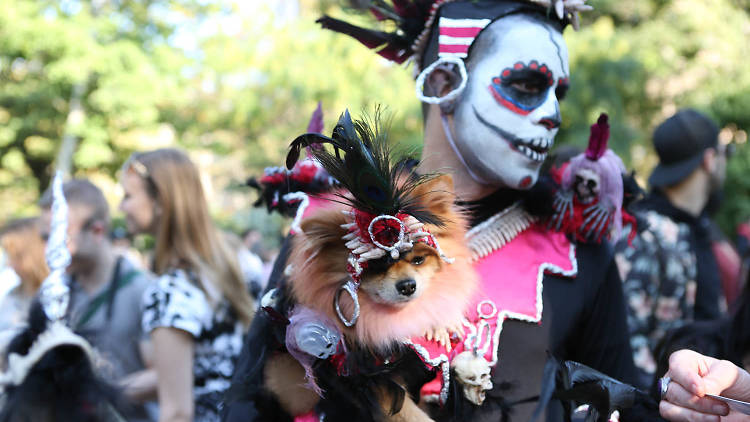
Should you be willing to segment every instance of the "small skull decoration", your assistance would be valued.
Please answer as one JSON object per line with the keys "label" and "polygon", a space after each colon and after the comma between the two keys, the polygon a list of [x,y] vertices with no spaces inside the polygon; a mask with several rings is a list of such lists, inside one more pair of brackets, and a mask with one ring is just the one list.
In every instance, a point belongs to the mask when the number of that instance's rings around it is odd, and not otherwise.
{"label": "small skull decoration", "polygon": [[317,321],[309,321],[296,327],[294,334],[297,345],[301,350],[310,355],[320,359],[325,359],[335,354],[340,338],[340,334],[335,330],[330,328],[324,323]]}
{"label": "small skull decoration", "polygon": [[482,405],[486,397],[486,391],[491,390],[493,386],[490,374],[491,368],[488,362],[481,356],[479,356],[470,351],[464,351],[456,356],[451,363],[453,369],[459,383],[462,384],[465,398],[472,403],[478,406]]}
{"label": "small skull decoration", "polygon": [[592,170],[587,168],[581,168],[575,173],[574,187],[574,191],[580,204],[589,204],[598,198],[600,189],[600,176]]}

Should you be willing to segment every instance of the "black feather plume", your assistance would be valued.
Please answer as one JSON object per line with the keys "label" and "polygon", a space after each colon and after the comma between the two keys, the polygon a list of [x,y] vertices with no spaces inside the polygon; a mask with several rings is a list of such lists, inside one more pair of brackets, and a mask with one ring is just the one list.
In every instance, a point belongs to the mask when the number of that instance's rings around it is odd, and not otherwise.
{"label": "black feather plume", "polygon": [[324,148],[312,149],[311,153],[329,174],[341,184],[352,195],[338,194],[342,202],[350,204],[355,208],[375,215],[405,213],[411,215],[421,222],[436,225],[443,225],[443,220],[423,207],[414,193],[415,188],[434,177],[434,175],[418,175],[411,170],[406,178],[404,167],[392,158],[392,150],[388,144],[386,134],[380,127],[380,114],[378,110],[371,125],[365,120],[353,121],[347,109],[341,116],[330,138],[319,134],[307,133],[298,137],[291,143],[286,162],[287,168],[292,168],[299,158],[301,149],[313,143],[330,144],[335,149],[333,154]]}

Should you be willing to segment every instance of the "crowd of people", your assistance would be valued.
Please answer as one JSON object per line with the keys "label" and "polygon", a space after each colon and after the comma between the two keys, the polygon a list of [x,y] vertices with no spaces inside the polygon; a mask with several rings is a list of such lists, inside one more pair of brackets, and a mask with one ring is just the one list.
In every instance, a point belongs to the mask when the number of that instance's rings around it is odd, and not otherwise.
{"label": "crowd of people", "polygon": [[[460,0],[416,3],[378,15],[392,20],[400,35],[375,33],[326,16],[319,21],[326,28],[353,36],[392,61],[413,60],[419,72],[417,83],[424,114],[424,146],[422,160],[374,167],[393,179],[392,191],[368,185],[367,162],[387,162],[363,123],[343,114],[330,138],[310,132],[293,141],[287,169],[273,169],[260,180],[268,207],[295,219],[271,271],[246,243],[259,241],[257,231],[239,237],[220,230],[211,218],[198,170],[185,152],[173,148],[134,153],[122,166],[119,178],[124,193],[119,207],[129,235],[113,234],[109,204],[98,187],[87,179],[71,178],[62,187],[69,208],[66,246],[72,257],[64,277],[70,296],[63,322],[96,350],[95,370],[130,403],[118,420],[149,421],[357,420],[366,416],[375,420],[562,421],[593,414],[597,420],[748,421],[750,417],[709,394],[750,401],[750,291],[744,285],[743,257],[711,220],[718,207],[732,145],[719,142],[719,128],[708,116],[693,109],[681,109],[655,127],[652,140],[659,161],[649,178],[647,195],[607,144],[609,128],[606,114],[593,125],[587,150],[556,154],[553,143],[562,121],[559,104],[568,89],[571,71],[562,30],[587,8],[583,1]],[[4,295],[0,300],[0,373],[12,373],[19,333],[29,324],[38,292],[48,274],[43,250],[53,224],[53,194],[48,192],[40,198],[38,216],[10,221],[0,230],[0,241],[9,270],[0,274]],[[462,303],[452,302],[450,283],[435,304],[417,301],[432,286],[420,277],[438,280],[445,268],[461,260],[476,272],[476,286]],[[359,329],[374,318],[364,312],[391,312],[422,305],[414,318],[398,320],[408,335],[383,347],[370,345],[373,334]],[[416,180],[414,187],[438,173],[449,173],[455,202],[414,206],[423,196],[408,197],[417,187],[395,189],[405,179]],[[335,236],[314,224],[315,213],[344,199],[327,201],[320,190],[348,189],[347,229]],[[306,303],[301,283],[314,283],[315,262],[324,258],[329,277],[337,277],[334,267],[342,263],[344,279],[336,279],[330,303]],[[465,256],[447,257],[451,248],[436,216],[448,208],[465,217]],[[439,315],[455,303],[467,310],[459,326],[427,332],[409,332],[422,314]],[[145,263],[115,241],[145,233],[155,240]],[[14,421],[12,395],[23,379],[0,384],[0,422]],[[432,271],[394,280],[395,291],[388,291],[389,274],[404,263]],[[305,255],[315,236],[326,240],[324,251]],[[607,392],[606,400],[579,385],[588,382]],[[335,178],[339,182],[290,188],[292,178],[303,185]],[[302,146],[308,148],[308,161],[297,162]],[[325,155],[325,142],[334,145],[335,155]],[[316,393],[296,393],[303,383]],[[375,277],[379,291],[364,285]]]}

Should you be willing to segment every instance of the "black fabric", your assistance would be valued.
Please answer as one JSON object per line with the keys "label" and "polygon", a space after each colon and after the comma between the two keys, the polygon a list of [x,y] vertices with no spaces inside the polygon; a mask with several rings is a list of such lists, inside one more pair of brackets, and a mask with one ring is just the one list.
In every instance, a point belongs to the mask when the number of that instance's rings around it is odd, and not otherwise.
{"label": "black fabric", "polygon": [[[383,357],[375,355],[365,350],[349,350],[343,368],[347,376],[339,376],[337,370],[329,361],[319,361],[315,368],[316,378],[321,388],[325,391],[324,396],[316,408],[317,414],[324,415],[327,422],[347,422],[351,421],[366,422],[383,420],[384,412],[395,412],[401,409],[404,400],[419,401],[419,390],[423,384],[434,378],[435,372],[428,369],[414,351],[404,345],[388,357],[388,363],[383,363]],[[373,391],[377,389],[384,389],[388,391],[393,400],[382,409]],[[393,380],[403,381],[406,388],[403,388]]]}
{"label": "black fabric", "polygon": [[721,295],[721,281],[717,262],[711,247],[711,223],[709,218],[705,213],[697,217],[690,214],[672,205],[664,194],[659,190],[654,190],[636,207],[640,211],[646,211],[651,210],[668,217],[674,221],[688,225],[691,233],[690,240],[691,247],[695,254],[697,266],[696,284],[697,282],[696,299],[694,310],[694,317],[696,321],[717,319],[723,317],[719,306]]}

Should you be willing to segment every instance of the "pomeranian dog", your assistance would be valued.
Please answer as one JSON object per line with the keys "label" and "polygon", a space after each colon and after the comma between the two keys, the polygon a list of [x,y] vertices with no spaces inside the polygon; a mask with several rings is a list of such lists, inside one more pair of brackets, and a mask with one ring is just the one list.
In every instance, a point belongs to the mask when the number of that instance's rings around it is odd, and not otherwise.
{"label": "pomeranian dog", "polygon": [[[343,205],[318,212],[302,222],[303,233],[293,239],[293,247],[289,262],[291,288],[294,297],[299,303],[324,313],[339,323],[345,338],[360,346],[383,352],[397,342],[416,336],[433,334],[445,341],[445,333],[459,331],[464,310],[477,285],[477,280],[464,239],[466,222],[454,205],[453,183],[450,175],[441,175],[417,187],[413,193],[425,209],[440,217],[444,224],[440,226],[426,225],[444,254],[452,263],[444,261],[435,247],[421,242],[414,243],[413,248],[394,259],[388,255],[369,262],[361,277],[359,301],[361,315],[354,327],[347,327],[339,321],[331,304],[342,281],[348,277],[347,262],[350,251],[341,240],[348,232],[341,227],[348,223]],[[341,305],[346,316],[352,314],[354,303],[350,299]]]}
{"label": "pomeranian dog", "polygon": [[[339,121],[332,139],[318,136],[305,142],[329,142],[347,154],[343,160],[321,148],[313,149],[313,154],[346,191],[328,208],[317,211],[303,220],[300,233],[293,235],[286,273],[288,280],[287,291],[298,308],[308,309],[336,335],[327,336],[321,347],[327,351],[311,357],[309,361],[278,353],[267,361],[264,373],[266,388],[274,393],[284,410],[295,416],[314,411],[326,414],[326,420],[337,420],[336,413],[344,420],[431,421],[413,400],[422,384],[435,375],[407,343],[408,338],[427,336],[450,348],[451,333],[461,334],[463,314],[477,287],[478,278],[470,262],[470,253],[464,241],[468,223],[456,206],[451,175],[418,176],[388,163],[388,152],[383,149],[384,139],[361,122],[352,123],[346,112]],[[366,163],[373,163],[383,187],[384,195],[372,186],[362,186],[361,181],[367,178]],[[379,231],[390,232],[391,244],[379,237]],[[292,323],[287,327],[287,348],[291,350],[289,340]],[[306,376],[312,389],[300,388]],[[377,197],[376,205],[367,197]],[[387,203],[387,208],[377,208],[382,203]]]}

